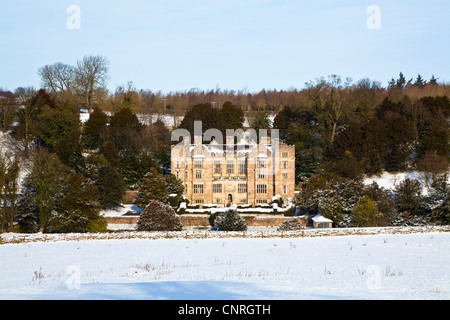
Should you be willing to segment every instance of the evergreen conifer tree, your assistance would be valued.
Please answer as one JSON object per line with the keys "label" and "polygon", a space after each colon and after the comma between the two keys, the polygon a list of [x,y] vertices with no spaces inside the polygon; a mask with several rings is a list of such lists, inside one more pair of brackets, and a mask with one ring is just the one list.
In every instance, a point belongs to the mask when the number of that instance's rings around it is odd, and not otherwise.
{"label": "evergreen conifer tree", "polygon": [[222,107],[219,112],[219,116],[221,124],[221,128],[225,137],[226,129],[232,129],[234,130],[242,128],[244,121],[244,113],[242,109],[232,104],[231,102],[227,101]]}
{"label": "evergreen conifer tree", "polygon": [[357,227],[374,227],[379,226],[379,218],[380,216],[377,208],[375,203],[367,196],[363,196],[359,201],[357,205],[352,212],[353,216],[353,221]]}
{"label": "evergreen conifer tree", "polygon": [[379,226],[387,226],[391,225],[397,213],[394,201],[392,197],[392,192],[381,187],[374,181],[372,184],[364,187],[364,195],[371,199],[377,206],[380,217]]}
{"label": "evergreen conifer tree", "polygon": [[61,162],[56,154],[49,153],[45,151],[36,151],[32,157],[32,167],[30,172],[25,178],[24,183],[24,187],[30,191],[39,209],[39,227],[42,232],[47,225],[51,213],[55,208],[57,199],[60,198],[64,188],[69,178],[73,174],[72,170]]}
{"label": "evergreen conifer tree", "polygon": [[55,208],[51,212],[45,231],[63,233],[72,232],[90,232],[90,221],[101,219],[99,215],[100,210],[100,206],[97,200],[97,189],[94,185],[89,183],[80,175],[75,174],[71,175],[58,198]]}
{"label": "evergreen conifer tree", "polygon": [[412,214],[418,214],[421,212],[423,204],[422,193],[422,188],[419,182],[413,179],[406,178],[404,180],[394,187],[395,201],[397,209],[400,213],[405,212],[409,216]]}
{"label": "evergreen conifer tree", "polygon": [[93,111],[90,115],[88,121],[85,123],[82,138],[82,140],[86,148],[91,149],[96,149],[102,146],[104,137],[106,130],[107,126],[107,115],[103,112],[96,106]]}
{"label": "evergreen conifer tree", "polygon": [[151,200],[156,200],[166,204],[169,194],[170,194],[166,186],[166,180],[155,168],[151,168],[149,172],[145,176],[143,180],[136,199],[136,203],[140,208],[145,208]]}
{"label": "evergreen conifer tree", "polygon": [[98,198],[100,205],[104,208],[113,207],[118,205],[122,202],[125,191],[126,186],[123,178],[117,169],[112,166],[108,164],[101,167],[98,171],[98,176],[96,180],[96,184],[98,191]]}
{"label": "evergreen conifer tree", "polygon": [[38,232],[39,228],[39,207],[36,201],[36,196],[32,194],[36,191],[24,188],[18,200],[17,211],[17,221],[19,224],[19,231],[22,233],[34,233]]}
{"label": "evergreen conifer tree", "polygon": [[185,115],[179,127],[185,129],[189,131],[192,137],[194,137],[194,121],[202,121],[202,131],[204,132],[209,129],[215,128],[220,130],[222,128],[221,121],[218,114],[217,110],[215,110],[210,103],[198,104],[193,106]]}
{"label": "evergreen conifer tree", "polygon": [[414,84],[414,86],[418,86],[417,87],[421,88],[425,86],[427,82],[424,80],[420,74],[419,73]]}

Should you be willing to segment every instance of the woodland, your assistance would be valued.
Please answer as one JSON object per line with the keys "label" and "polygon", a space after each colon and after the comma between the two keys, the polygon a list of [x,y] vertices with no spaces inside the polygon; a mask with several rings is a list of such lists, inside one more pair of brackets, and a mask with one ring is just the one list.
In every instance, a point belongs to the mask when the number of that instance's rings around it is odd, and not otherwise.
{"label": "woodland", "polygon": [[[427,80],[419,74],[409,79],[401,73],[390,80],[387,86],[367,78],[356,81],[333,75],[310,81],[302,89],[290,88],[285,90],[263,89],[258,92],[238,91],[218,88],[207,90],[195,89],[167,93],[135,88],[131,81],[116,88],[115,92],[108,92],[109,60],[102,56],[85,56],[75,66],[57,63],[39,68],[41,88],[20,87],[12,91],[0,89],[0,198],[0,230],[27,232],[97,232],[106,230],[106,220],[99,214],[102,209],[120,205],[126,190],[139,190],[138,198],[143,208],[153,199],[168,204],[170,194],[183,195],[183,186],[170,172],[171,130],[178,128],[193,130],[193,121],[201,119],[203,129],[278,129],[284,143],[295,145],[296,163],[297,206],[306,214],[319,213],[332,219],[335,227],[417,224],[449,224],[449,185],[447,177],[450,157],[449,134],[450,106],[450,86],[434,76]],[[428,192],[423,193],[423,186],[416,180],[407,179],[389,191],[376,185],[364,186],[362,178],[387,172],[402,172],[419,171]],[[147,115],[156,115],[158,120],[147,123],[141,121]],[[80,122],[80,112],[90,112],[89,121]],[[170,127],[160,120],[164,117],[174,118]]]}

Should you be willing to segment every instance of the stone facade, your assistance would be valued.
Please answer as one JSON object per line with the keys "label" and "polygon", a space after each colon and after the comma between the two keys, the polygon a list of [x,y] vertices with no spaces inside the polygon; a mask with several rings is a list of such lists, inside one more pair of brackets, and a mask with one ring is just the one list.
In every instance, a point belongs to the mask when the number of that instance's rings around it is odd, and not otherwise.
{"label": "stone facade", "polygon": [[191,204],[197,204],[201,206],[206,204],[223,205],[260,205],[269,204],[275,195],[281,195],[283,199],[295,197],[295,147],[281,143],[276,139],[263,138],[259,143],[243,139],[236,143],[232,140],[225,144],[219,144],[214,139],[208,144],[203,144],[200,136],[196,137],[193,144],[187,139],[172,148],[171,155],[171,173],[181,180],[185,187],[185,196],[189,199]]}

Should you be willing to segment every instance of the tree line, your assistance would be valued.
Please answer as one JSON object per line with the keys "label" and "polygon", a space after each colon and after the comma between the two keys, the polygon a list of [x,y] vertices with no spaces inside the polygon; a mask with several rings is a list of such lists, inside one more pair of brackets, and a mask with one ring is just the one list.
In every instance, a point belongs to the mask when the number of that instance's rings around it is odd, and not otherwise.
{"label": "tree line", "polygon": [[[120,205],[125,190],[144,190],[138,198],[142,206],[155,198],[151,195],[160,192],[167,203],[169,193],[182,194],[182,189],[176,180],[164,178],[170,163],[170,130],[160,121],[143,124],[138,114],[161,113],[184,117],[174,126],[192,130],[194,120],[203,120],[203,128],[236,129],[244,127],[244,116],[248,117],[250,127],[257,129],[279,129],[282,141],[296,146],[296,181],[301,191],[298,202],[311,212],[327,212],[326,206],[334,203],[341,213],[352,213],[362,197],[367,197],[361,205],[370,208],[374,203],[377,214],[390,208],[376,199],[388,197],[376,189],[368,191],[349,182],[361,183],[363,175],[416,169],[423,173],[426,183],[436,190],[434,207],[446,207],[441,190],[447,190],[441,176],[447,172],[450,153],[448,123],[450,113],[449,86],[433,77],[427,82],[420,75],[407,81],[402,72],[384,88],[377,82],[364,79],[357,82],[337,76],[317,79],[307,83],[305,89],[269,90],[254,92],[215,89],[208,91],[194,90],[164,94],[147,90],[137,90],[131,82],[118,87],[113,94],[106,89],[110,62],[103,56],[86,56],[74,66],[58,63],[38,68],[43,87],[37,90],[31,87],[17,88],[14,92],[0,91],[0,126],[4,137],[8,136],[16,145],[14,154],[0,153],[1,230],[11,229],[15,220],[23,231],[34,232],[40,229],[50,232],[82,232],[105,229],[105,221],[99,215],[100,209]],[[342,203],[348,188],[360,191],[350,207]],[[80,111],[83,107],[90,110],[89,121],[80,123]],[[19,167],[27,167],[28,173],[19,185]],[[419,213],[396,204],[397,212]],[[420,201],[421,214],[433,210]],[[337,220],[341,226],[349,215],[338,216]],[[276,115],[272,124],[268,116],[270,112]],[[336,211],[331,210],[329,216],[336,216]]]}
{"label": "tree line", "polygon": [[[309,215],[319,213],[333,220],[335,226],[378,226],[429,223],[448,223],[450,215],[448,207],[450,189],[447,178],[450,157],[449,134],[450,100],[440,86],[434,78],[427,84],[419,75],[416,82],[406,81],[400,72],[399,78],[390,82],[389,88],[384,89],[363,80],[355,87],[335,76],[309,83],[306,90],[310,98],[309,102],[295,107],[284,105],[278,111],[272,124],[266,111],[258,111],[250,119],[250,127],[257,129],[278,129],[283,142],[296,146],[296,182],[299,192],[296,203]],[[179,127],[189,130],[192,137],[194,120],[202,120],[202,131],[212,128],[243,128],[243,122],[230,123],[244,114],[242,109],[227,101],[219,110],[210,103],[196,105],[187,111]],[[364,176],[378,175],[384,172],[396,173],[416,170],[428,188],[428,194],[422,195],[422,187],[418,180],[408,179],[388,191],[377,185],[364,186],[363,181]],[[434,93],[438,95],[427,96]]]}

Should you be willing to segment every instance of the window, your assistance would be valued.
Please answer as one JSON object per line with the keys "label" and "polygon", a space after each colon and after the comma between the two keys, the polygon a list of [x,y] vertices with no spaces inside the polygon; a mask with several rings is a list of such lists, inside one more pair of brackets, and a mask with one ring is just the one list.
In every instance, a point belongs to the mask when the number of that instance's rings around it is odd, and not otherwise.
{"label": "window", "polygon": [[238,193],[247,193],[247,184],[238,184]]}
{"label": "window", "polygon": [[227,174],[233,174],[234,172],[234,160],[227,160]]}
{"label": "window", "polygon": [[265,160],[257,160],[257,168],[266,168],[266,164],[267,165]]}
{"label": "window", "polygon": [[194,194],[203,194],[203,184],[194,184]]}
{"label": "window", "polygon": [[214,161],[214,174],[222,174],[222,162],[220,161]]}
{"label": "window", "polygon": [[201,170],[196,170],[195,173],[195,178],[198,179],[203,179],[203,175]]}
{"label": "window", "polygon": [[288,152],[283,152],[282,155],[282,157],[286,158],[287,156],[288,158]]}
{"label": "window", "polygon": [[263,199],[256,199],[256,203],[259,204],[266,204],[267,202],[267,200]]}
{"label": "window", "polygon": [[283,180],[287,180],[288,178],[288,173],[284,172],[282,174],[282,178]]}
{"label": "window", "polygon": [[176,169],[180,169],[181,167],[181,162],[180,161],[176,161],[175,163],[175,167]]}
{"label": "window", "polygon": [[267,170],[265,169],[257,169],[257,178],[260,179],[266,179],[267,177]]}
{"label": "window", "polygon": [[240,198],[239,203],[243,203],[243,204],[247,202],[247,200],[245,199],[241,199]]}
{"label": "window", "polygon": [[246,160],[239,160],[238,163],[238,173],[241,174],[246,174],[247,170],[246,165]]}
{"label": "window", "polygon": [[194,168],[203,168],[203,161],[201,160],[195,160],[194,163]]}
{"label": "window", "polygon": [[282,161],[282,168],[288,168],[288,161]]}
{"label": "window", "polygon": [[222,203],[222,199],[215,199],[217,204],[218,204]]}
{"label": "window", "polygon": [[287,194],[288,192],[288,186],[287,185],[283,185],[283,194]]}
{"label": "window", "polygon": [[263,184],[257,184],[257,193],[259,194],[263,194],[267,193],[267,185]]}
{"label": "window", "polygon": [[193,201],[195,202],[193,203],[198,204],[204,204],[204,200],[200,199],[201,200],[198,199]]}
{"label": "window", "polygon": [[213,184],[213,193],[222,193],[222,184]]}
{"label": "window", "polygon": [[175,174],[176,178],[179,179],[180,177],[180,171],[176,171]]}

